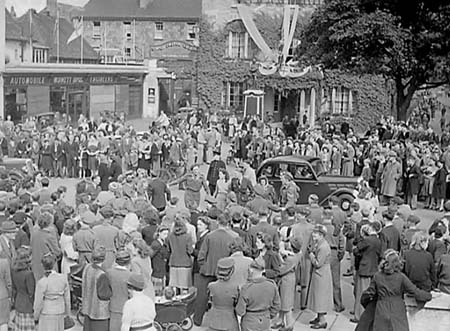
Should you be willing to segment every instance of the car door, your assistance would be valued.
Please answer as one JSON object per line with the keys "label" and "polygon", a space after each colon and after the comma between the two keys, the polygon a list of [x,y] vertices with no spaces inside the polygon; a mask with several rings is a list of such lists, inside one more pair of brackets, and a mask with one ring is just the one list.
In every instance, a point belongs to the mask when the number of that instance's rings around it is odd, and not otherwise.
{"label": "car door", "polygon": [[296,184],[301,188],[300,195],[299,204],[308,204],[308,198],[311,194],[315,194],[319,197],[319,201],[324,194],[323,192],[324,190],[321,183],[317,179],[314,172],[311,167],[309,163],[305,162],[300,163],[295,163],[289,164],[288,169],[292,175]]}

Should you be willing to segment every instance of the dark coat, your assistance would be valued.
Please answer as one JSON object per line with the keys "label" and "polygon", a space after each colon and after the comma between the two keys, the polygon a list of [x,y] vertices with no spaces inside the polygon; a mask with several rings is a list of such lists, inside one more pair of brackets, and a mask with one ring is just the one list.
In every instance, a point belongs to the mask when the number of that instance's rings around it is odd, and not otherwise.
{"label": "dark coat", "polygon": [[230,251],[229,244],[234,240],[234,236],[230,232],[230,231],[224,228],[219,228],[206,235],[206,236],[198,254],[198,262],[200,266],[200,273],[205,276],[215,276],[217,265],[218,260],[222,258],[230,255]]}
{"label": "dark coat", "polygon": [[153,206],[158,209],[162,209],[166,207],[166,201],[170,200],[171,198],[171,192],[166,183],[160,179],[159,178],[155,178],[149,182],[148,188],[147,190],[149,198],[151,197],[151,201]]}
{"label": "dark coat", "polygon": [[357,271],[359,276],[366,277],[371,277],[378,271],[378,267],[381,256],[381,242],[379,238],[375,235],[371,235],[364,238],[358,242],[354,250],[355,260],[355,268]]}
{"label": "dark coat", "polygon": [[100,178],[100,186],[102,190],[103,191],[107,191],[110,183],[110,178],[111,174],[110,169],[107,163],[103,163],[103,162],[99,164],[98,174]]}
{"label": "dark coat", "polygon": [[33,309],[35,290],[35,285],[36,285],[34,276],[31,270],[25,270],[21,271],[12,271],[13,301],[14,299],[15,307],[16,311],[20,313],[33,313]]}
{"label": "dark coat", "polygon": [[399,232],[393,225],[391,226],[384,227],[380,233],[380,237],[382,245],[382,252],[386,251],[388,249],[393,249],[398,252],[400,251],[401,247],[400,233]]}
{"label": "dark coat", "polygon": [[405,331],[409,330],[405,304],[403,298],[404,294],[407,293],[415,297],[419,301],[428,301],[432,298],[430,293],[419,289],[402,273],[398,272],[391,274],[386,274],[378,271],[374,276],[369,287],[365,292],[368,295],[377,298],[377,302],[374,317],[373,331],[384,331],[388,330]]}
{"label": "dark coat", "polygon": [[226,169],[226,165],[225,165],[224,161],[220,160],[213,160],[210,165],[208,171],[207,176],[207,180],[209,183],[210,184],[216,185],[217,181],[219,177],[219,173],[220,169]]}
{"label": "dark coat", "polygon": [[204,240],[208,232],[207,232],[202,235],[198,237],[198,239],[195,244],[193,254],[194,258],[193,269],[193,273],[199,273],[200,271],[200,266],[198,262],[198,255]]}
{"label": "dark coat", "polygon": [[122,168],[119,160],[113,160],[110,166],[110,174],[111,178],[109,179],[113,182],[117,182],[118,181],[118,177],[122,174]]}
{"label": "dark coat", "polygon": [[190,234],[186,232],[177,234],[176,230],[170,234],[168,238],[168,245],[170,254],[169,263],[169,267],[181,267],[188,268],[192,266],[192,261],[191,257],[193,250],[193,245],[192,240]]}
{"label": "dark coat", "polygon": [[446,179],[447,175],[447,171],[444,166],[436,172],[434,176],[435,181],[433,185],[432,196],[433,198],[440,199],[445,199],[446,197],[446,184],[447,186]]}
{"label": "dark coat", "polygon": [[152,277],[161,279],[166,276],[166,267],[169,255],[169,250],[167,245],[162,243],[158,240],[154,240],[151,245],[152,255],[151,259],[152,263],[152,270],[153,268]]}
{"label": "dark coat", "polygon": [[436,284],[436,277],[435,264],[432,255],[428,251],[412,249],[405,252],[404,257],[405,262],[404,269],[405,273],[414,285],[421,289],[429,292]]}
{"label": "dark coat", "polygon": [[411,168],[408,168],[406,172],[407,180],[407,193],[411,194],[412,195],[416,195],[419,193],[420,187],[420,178],[422,174],[420,167],[418,165],[414,164]]}

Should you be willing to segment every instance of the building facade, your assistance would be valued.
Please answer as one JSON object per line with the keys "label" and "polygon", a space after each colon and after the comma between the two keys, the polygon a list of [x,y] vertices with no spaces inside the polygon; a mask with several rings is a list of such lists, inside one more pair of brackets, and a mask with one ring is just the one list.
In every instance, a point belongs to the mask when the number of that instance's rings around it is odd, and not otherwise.
{"label": "building facade", "polygon": [[145,95],[156,96],[148,98],[148,104],[144,105],[144,117],[157,117],[160,111],[164,111],[170,114],[176,113],[178,108],[192,105],[196,98],[196,89],[193,71],[195,64],[195,56],[199,43],[199,24],[202,13],[202,0],[142,0],[131,2],[125,2],[121,0],[90,0],[86,5],[82,14],[77,19],[82,20],[83,25],[84,37],[98,53],[102,63],[111,64],[130,64],[139,65],[146,60],[151,60],[154,66],[150,74],[152,82]]}
{"label": "building facade", "polygon": [[[199,61],[203,67],[198,76],[200,104],[211,111],[233,111],[241,115],[245,114],[250,116],[258,111],[260,116],[272,118],[276,122],[289,118],[297,117],[305,125],[314,126],[322,119],[329,117],[337,121],[349,121],[358,129],[367,128],[367,124],[375,121],[382,115],[388,115],[391,110],[391,99],[386,81],[381,77],[369,75],[357,76],[344,72],[339,72],[313,66],[310,71],[300,65],[297,69],[305,72],[300,75],[287,77],[279,72],[268,74],[259,69],[259,63],[265,60],[260,48],[254,40],[245,23],[244,11],[238,11],[237,6],[245,6],[252,20],[269,47],[277,53],[281,39],[283,20],[283,12],[286,4],[296,4],[299,8],[297,29],[301,31],[301,26],[306,23],[314,11],[324,1],[304,0],[249,0],[245,1],[229,0],[204,0],[203,5],[206,21],[201,27],[201,43],[199,53]],[[254,108],[255,100],[247,97],[247,104],[244,92],[250,89],[258,89],[264,92],[262,109]],[[288,57],[292,57],[295,47],[289,50]],[[294,36],[294,44],[302,41],[295,39],[299,34]]]}

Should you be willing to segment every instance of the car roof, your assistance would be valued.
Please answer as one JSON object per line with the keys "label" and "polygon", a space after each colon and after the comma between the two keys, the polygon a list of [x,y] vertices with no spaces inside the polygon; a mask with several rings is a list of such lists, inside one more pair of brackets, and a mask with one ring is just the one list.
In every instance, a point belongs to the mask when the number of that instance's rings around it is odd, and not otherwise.
{"label": "car roof", "polygon": [[291,155],[288,155],[284,156],[278,156],[265,160],[264,163],[271,163],[286,162],[295,163],[300,161],[301,162],[313,162],[321,159],[317,158],[319,157],[309,156],[299,156]]}

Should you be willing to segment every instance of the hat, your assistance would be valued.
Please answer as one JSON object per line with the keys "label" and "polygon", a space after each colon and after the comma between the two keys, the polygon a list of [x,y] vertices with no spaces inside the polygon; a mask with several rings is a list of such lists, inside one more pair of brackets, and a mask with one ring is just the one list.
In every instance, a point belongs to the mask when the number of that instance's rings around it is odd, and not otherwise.
{"label": "hat", "polygon": [[234,270],[235,260],[229,257],[224,257],[226,258],[222,258],[218,261],[216,271],[216,275],[218,278],[222,278],[229,279],[229,278],[232,274]]}
{"label": "hat", "polygon": [[390,212],[392,211],[386,210],[382,212],[382,213],[383,218],[387,218],[385,219],[392,221],[394,217],[394,213]]}
{"label": "hat", "polygon": [[44,185],[49,185],[49,179],[46,177],[45,177],[41,179],[41,184]]}
{"label": "hat", "polygon": [[450,212],[450,201],[447,201],[444,205],[444,209],[446,212]]}
{"label": "hat", "polygon": [[312,202],[317,202],[319,201],[319,197],[315,194],[311,194],[310,196],[309,194],[309,200]]}
{"label": "hat", "polygon": [[127,285],[137,290],[142,291],[145,287],[145,280],[143,276],[139,273],[132,273],[129,277],[127,281]]}
{"label": "hat", "polygon": [[100,212],[101,216],[106,219],[112,218],[114,216],[114,212],[112,208],[108,206],[105,206],[101,208],[99,212]]}
{"label": "hat", "polygon": [[393,203],[398,205],[402,205],[404,204],[404,200],[400,197],[396,197],[398,196],[394,197],[393,197],[391,201]]}
{"label": "hat", "polygon": [[300,238],[296,237],[291,237],[290,239],[290,243],[291,247],[297,251],[301,251],[302,246],[302,242],[301,242]]}
{"label": "hat", "polygon": [[409,223],[413,223],[415,225],[419,224],[421,222],[420,218],[416,215],[409,215],[407,219],[408,224]]}
{"label": "hat", "polygon": [[264,266],[255,261],[254,261],[250,264],[250,268],[257,270],[262,271],[265,269]]}
{"label": "hat", "polygon": [[105,247],[101,246],[99,246],[95,248],[94,249],[92,252],[92,261],[95,263],[100,263],[104,262],[106,255],[106,251]]}
{"label": "hat", "polygon": [[234,212],[232,215],[232,222],[237,223],[241,222],[242,218],[242,217],[241,213],[237,212]]}
{"label": "hat", "polygon": [[117,252],[115,258],[116,263],[120,265],[125,265],[129,263],[131,259],[131,257],[130,253],[126,250],[121,250]]}
{"label": "hat", "polygon": [[217,203],[216,199],[212,196],[211,195],[207,195],[205,198],[205,201],[213,205],[215,205]]}
{"label": "hat", "polygon": [[394,151],[390,151],[388,154],[389,157],[397,157],[397,153]]}
{"label": "hat", "polygon": [[235,192],[232,191],[228,193],[227,197],[230,202],[235,202],[233,203],[237,202],[237,197]]}
{"label": "hat", "polygon": [[361,214],[363,218],[364,217],[366,218],[370,216],[370,210],[366,208],[364,208],[361,210]]}
{"label": "hat", "polygon": [[13,233],[17,231],[17,226],[15,222],[13,221],[5,221],[1,223],[0,232],[3,233]]}
{"label": "hat", "polygon": [[313,232],[320,233],[324,236],[327,234],[327,230],[325,226],[318,224],[313,228]]}
{"label": "hat", "polygon": [[211,218],[212,219],[217,220],[218,218],[223,212],[216,207],[215,206],[211,208],[210,208],[207,213],[207,217]]}
{"label": "hat", "polygon": [[119,185],[117,182],[111,182],[108,186],[108,190],[112,192],[114,192],[118,190],[120,186]]}

